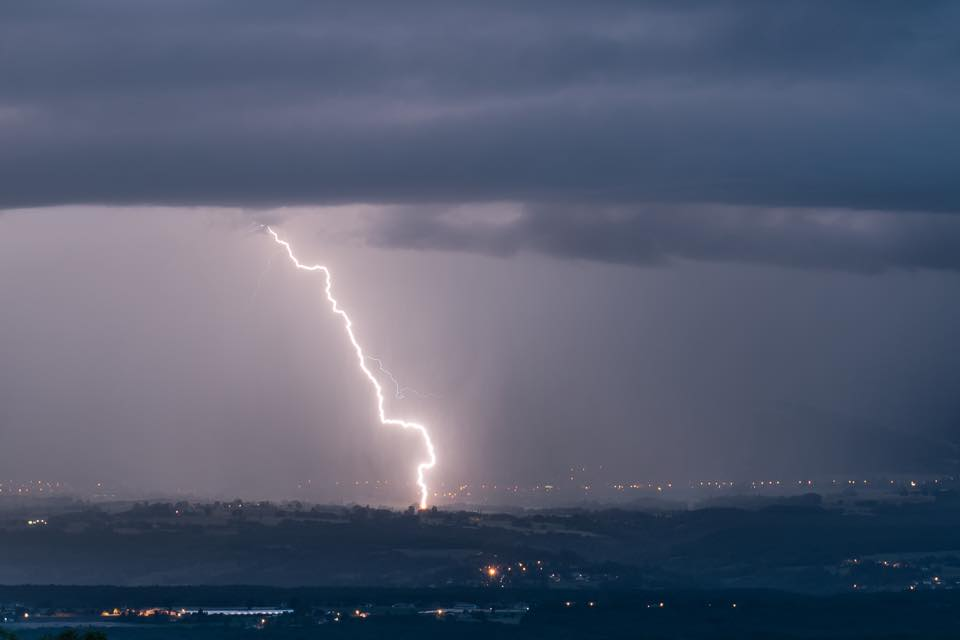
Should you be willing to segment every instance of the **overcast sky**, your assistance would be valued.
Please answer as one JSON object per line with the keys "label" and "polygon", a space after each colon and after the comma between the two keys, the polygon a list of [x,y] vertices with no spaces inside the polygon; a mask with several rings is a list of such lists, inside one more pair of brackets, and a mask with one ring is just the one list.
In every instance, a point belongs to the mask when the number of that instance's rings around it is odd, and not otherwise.
{"label": "overcast sky", "polygon": [[960,178],[960,5],[954,2],[483,2],[362,2],[50,1],[0,4],[0,476],[87,482],[102,476],[144,487],[281,494],[301,480],[369,477],[407,483],[420,443],[372,421],[369,392],[313,277],[294,271],[255,223],[273,223],[306,259],[328,264],[363,344],[407,384],[428,395],[391,400],[391,411],[429,422],[441,457],[434,479],[545,480],[573,464],[600,465],[637,479],[957,469],[960,441]]}

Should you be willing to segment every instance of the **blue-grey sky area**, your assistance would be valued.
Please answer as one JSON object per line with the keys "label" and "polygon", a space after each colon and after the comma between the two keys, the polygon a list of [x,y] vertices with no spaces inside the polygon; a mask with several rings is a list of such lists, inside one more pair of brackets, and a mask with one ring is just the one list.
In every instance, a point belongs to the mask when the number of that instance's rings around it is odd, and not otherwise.
{"label": "blue-grey sky area", "polygon": [[956,471],[960,457],[960,179],[960,5],[953,2],[445,2],[52,1],[0,5],[0,475],[86,481],[105,475],[137,486],[280,495],[308,477],[322,483],[359,476],[407,482],[418,441],[374,424],[368,392],[313,279],[294,271],[255,223],[273,223],[304,257],[329,264],[366,348],[425,396],[391,400],[390,409],[429,421],[441,458],[434,479],[548,480],[573,464],[603,465],[624,477],[665,478],[886,471]]}

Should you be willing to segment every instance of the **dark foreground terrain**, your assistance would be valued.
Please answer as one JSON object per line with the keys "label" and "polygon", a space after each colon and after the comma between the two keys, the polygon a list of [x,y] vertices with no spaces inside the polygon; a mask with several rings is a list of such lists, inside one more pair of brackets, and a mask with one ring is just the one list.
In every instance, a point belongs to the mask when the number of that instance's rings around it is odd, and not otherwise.
{"label": "dark foreground terrain", "polygon": [[88,502],[69,500],[18,500],[0,504],[0,586],[0,628],[22,640],[54,639],[68,629],[105,632],[110,640],[253,638],[595,638],[960,638],[960,499],[955,489],[936,486],[909,491],[856,492],[760,499],[756,496],[729,496],[695,509],[667,505],[638,508],[577,508],[492,513],[461,510],[423,512],[286,503]]}
{"label": "dark foreground terrain", "polygon": [[[955,638],[960,636],[960,591],[885,594],[855,594],[821,597],[754,591],[598,591],[586,596],[580,591],[498,590],[496,602],[488,590],[450,589],[288,589],[243,587],[117,588],[33,586],[0,588],[0,599],[17,601],[34,612],[28,620],[5,625],[22,640],[32,640],[55,635],[66,628],[102,630],[111,640],[167,638],[210,640],[221,638],[279,639],[320,638],[647,638]],[[289,604],[294,612],[269,618],[193,616],[189,619],[133,616],[105,621],[95,613],[122,606],[134,609],[164,604],[171,608],[202,602],[209,606]],[[483,614],[452,616],[434,613],[440,605],[458,602],[480,603],[478,611],[524,603],[527,613],[510,625],[492,621]],[[330,617],[335,610],[343,617],[338,622]]]}
{"label": "dark foreground terrain", "polygon": [[0,506],[0,584],[111,584],[128,586],[206,584],[256,584],[287,587],[302,586],[459,587],[553,589],[768,589],[813,594],[897,592],[960,588],[960,498],[955,491],[935,489],[910,493],[845,493],[828,496],[812,494],[774,500],[740,497],[693,510],[671,507],[640,509],[559,509],[506,514],[469,511],[401,512],[375,508],[259,503],[127,503],[105,504],[37,501]]}

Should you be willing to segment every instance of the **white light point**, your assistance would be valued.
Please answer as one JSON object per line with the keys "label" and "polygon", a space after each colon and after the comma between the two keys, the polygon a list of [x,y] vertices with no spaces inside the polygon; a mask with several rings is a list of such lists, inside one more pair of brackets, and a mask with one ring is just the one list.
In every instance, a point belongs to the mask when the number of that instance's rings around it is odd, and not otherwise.
{"label": "white light point", "polygon": [[300,270],[323,273],[325,280],[325,294],[333,312],[341,317],[346,334],[354,349],[360,369],[370,383],[375,393],[377,414],[381,424],[401,427],[407,430],[416,430],[422,438],[428,455],[428,460],[417,465],[417,483],[420,493],[419,508],[427,509],[429,492],[425,479],[425,473],[434,467],[437,460],[434,446],[426,427],[420,423],[388,417],[385,410],[385,400],[382,387],[377,378],[366,364],[367,358],[353,331],[352,321],[346,312],[340,308],[337,301],[332,294],[332,277],[328,267],[319,264],[305,265],[298,260],[288,242],[284,240],[269,226],[264,226],[276,242],[283,247],[292,263]]}

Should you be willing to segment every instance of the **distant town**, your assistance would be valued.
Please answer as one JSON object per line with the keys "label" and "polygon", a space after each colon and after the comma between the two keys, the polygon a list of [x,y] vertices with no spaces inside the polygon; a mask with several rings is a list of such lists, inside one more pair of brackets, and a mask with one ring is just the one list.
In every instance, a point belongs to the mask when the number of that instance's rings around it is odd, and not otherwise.
{"label": "distant town", "polygon": [[[790,478],[765,477],[735,480],[713,478],[678,480],[663,479],[629,480],[604,477],[603,471],[571,466],[568,477],[529,484],[490,481],[438,482],[430,498],[431,504],[448,507],[492,506],[533,508],[591,503],[616,504],[651,498],[673,500],[691,504],[721,496],[766,495],[795,495],[812,492],[825,494],[853,490],[878,496],[891,493],[920,494],[929,489],[955,489],[960,487],[958,476],[951,474],[884,474],[858,477],[842,476]],[[70,483],[57,480],[9,480],[0,480],[0,499],[19,496],[74,497],[93,501],[177,499],[204,500],[204,491],[188,487],[165,493],[142,489],[104,479],[93,484]],[[303,480],[285,492],[284,498],[338,504],[371,504],[395,507],[403,506],[415,487],[409,483],[396,484],[384,479],[344,479],[325,483]],[[259,496],[255,499],[270,499],[270,496]],[[219,496],[228,499],[235,496]]]}

